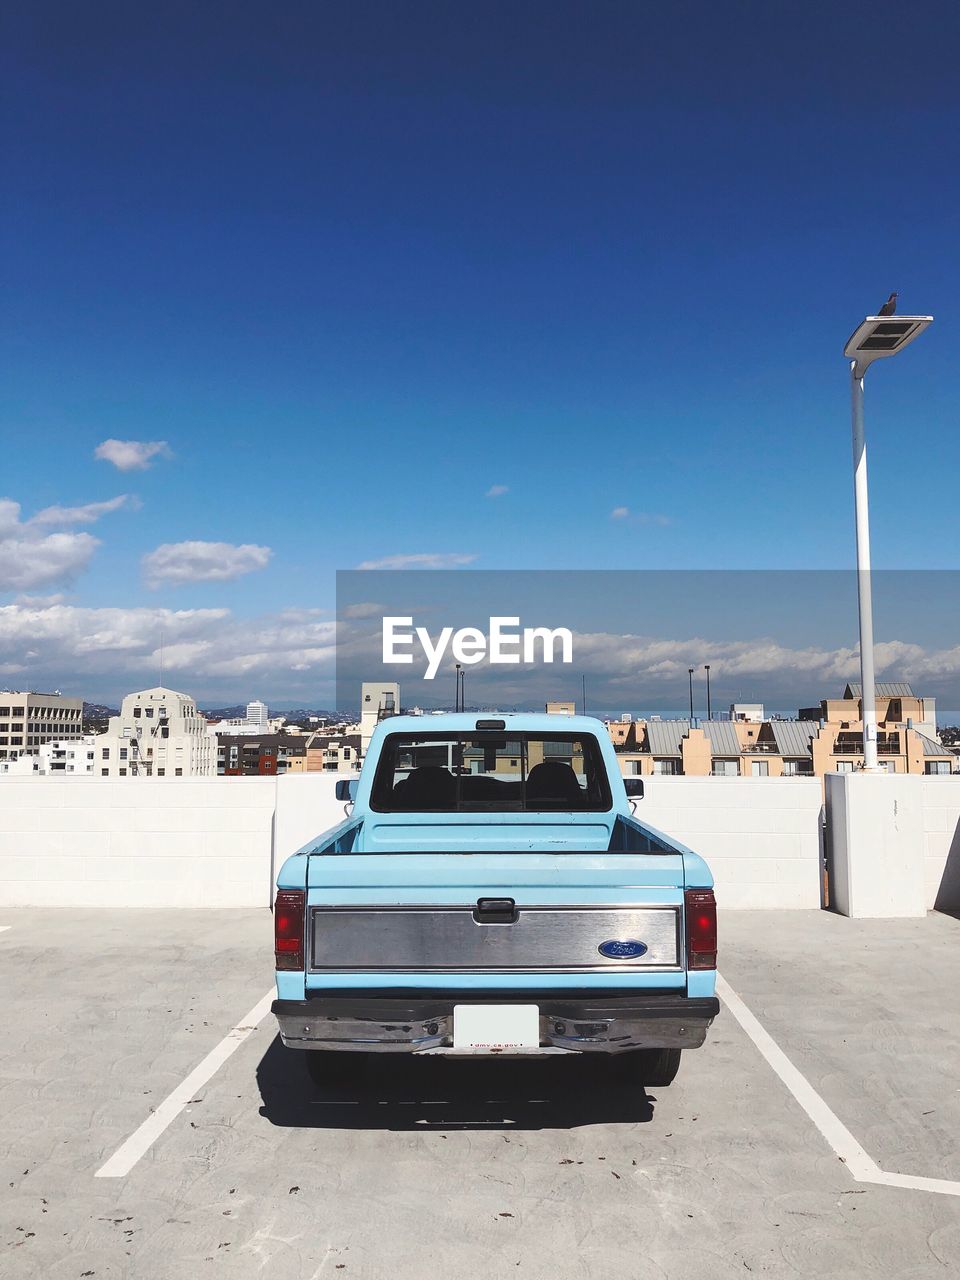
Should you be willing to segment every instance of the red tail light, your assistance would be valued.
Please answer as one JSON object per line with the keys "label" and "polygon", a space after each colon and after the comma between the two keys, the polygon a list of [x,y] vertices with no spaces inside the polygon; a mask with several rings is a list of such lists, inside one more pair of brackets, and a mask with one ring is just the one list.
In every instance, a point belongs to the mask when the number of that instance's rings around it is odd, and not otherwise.
{"label": "red tail light", "polygon": [[714,890],[690,889],[685,891],[685,916],[687,959],[687,970],[715,969],[717,957],[717,918]]}
{"label": "red tail light", "polygon": [[275,929],[275,947],[276,969],[281,970],[304,970],[304,906],[305,894],[303,890],[282,890],[277,893],[274,907]]}

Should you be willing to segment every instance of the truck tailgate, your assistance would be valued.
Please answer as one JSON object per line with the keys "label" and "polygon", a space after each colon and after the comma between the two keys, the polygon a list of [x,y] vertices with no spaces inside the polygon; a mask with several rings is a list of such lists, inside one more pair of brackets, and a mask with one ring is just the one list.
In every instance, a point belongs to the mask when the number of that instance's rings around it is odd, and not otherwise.
{"label": "truck tailgate", "polygon": [[[307,987],[335,973],[483,973],[683,974],[682,936],[683,866],[681,855],[574,853],[435,853],[412,855],[311,855],[308,868]],[[484,905],[491,899],[510,899],[516,907],[510,920],[491,920]]]}

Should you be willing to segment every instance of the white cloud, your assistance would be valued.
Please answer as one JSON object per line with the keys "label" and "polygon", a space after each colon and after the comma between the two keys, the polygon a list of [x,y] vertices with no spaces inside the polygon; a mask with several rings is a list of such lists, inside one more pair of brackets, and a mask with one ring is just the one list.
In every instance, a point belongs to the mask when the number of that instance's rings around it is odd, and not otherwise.
{"label": "white cloud", "polygon": [[485,495],[488,498],[496,498],[504,495],[509,492],[509,486],[501,484],[493,484],[488,490]]}
{"label": "white cloud", "polygon": [[617,506],[611,512],[611,519],[620,521],[627,520],[635,524],[660,526],[664,527],[673,524],[672,518],[662,513],[650,512],[632,512],[627,506]]}
{"label": "white cloud", "polygon": [[129,440],[125,441],[111,438],[100,443],[94,450],[94,457],[99,460],[109,461],[120,471],[145,470],[150,466],[153,459],[158,457],[169,458],[172,454],[166,441],[141,441]]}
{"label": "white cloud", "polygon": [[393,570],[412,569],[447,569],[470,564],[478,558],[476,554],[448,553],[422,553],[416,554],[387,556],[377,560],[365,561],[356,567],[361,570],[389,569]]}
{"label": "white cloud", "polygon": [[32,526],[58,526],[93,523],[105,515],[121,509],[139,510],[141,504],[135,496],[124,494],[108,500],[72,507],[53,506],[43,509],[30,519],[28,524]]}
{"label": "white cloud", "polygon": [[0,591],[29,590],[43,586],[71,581],[86,568],[95,550],[100,544],[99,540],[87,533],[55,533],[44,536],[5,537],[0,542]]}
{"label": "white cloud", "polygon": [[86,568],[100,541],[87,532],[62,532],[64,526],[93,523],[101,517],[122,508],[136,509],[140,503],[128,494],[111,499],[73,507],[52,506],[44,509],[26,521],[22,521],[20,504],[8,498],[0,499],[0,591],[28,591],[40,587],[71,582]]}
{"label": "white cloud", "polygon": [[[309,706],[330,705],[337,623],[315,609],[288,609],[257,618],[238,618],[225,608],[174,610],[163,608],[85,608],[54,601],[39,600],[0,607],[0,675],[34,687],[68,687],[93,699],[119,699],[124,693],[156,683],[159,672],[159,643],[163,633],[165,682],[204,700],[238,701],[254,692],[266,698],[293,696]],[[577,633],[573,641],[578,666],[597,687],[601,681],[640,711],[646,702],[676,696],[678,711],[686,704],[687,668],[711,662],[715,688],[730,685],[750,695],[796,705],[794,690],[805,689],[813,697],[837,694],[847,679],[860,679],[857,652],[852,646],[795,648],[769,637],[712,642],[697,636],[659,638],[613,633]],[[960,680],[960,647],[930,649],[908,641],[893,640],[877,644],[877,664],[883,678],[911,679],[918,689],[936,684],[944,694]],[[509,674],[480,666],[472,679],[495,678],[497,698],[512,700]],[[526,702],[544,671],[516,680],[514,698]],[[379,655],[379,632],[370,653]]]}
{"label": "white cloud", "polygon": [[141,563],[147,587],[155,589],[163,585],[179,585],[187,583],[232,581],[246,574],[266,567],[272,554],[271,548],[252,544],[235,545],[223,542],[185,541],[172,544],[163,544],[142,557]]}
{"label": "white cloud", "polygon": [[230,680],[229,697],[240,696],[247,680],[271,683],[271,690],[288,677],[316,704],[316,684],[333,676],[336,623],[330,618],[318,618],[316,610],[287,610],[262,618],[238,619],[226,608],[175,610],[163,608],[83,608],[66,604],[0,605],[0,674],[25,675],[34,686],[74,687],[84,694],[117,698],[134,689],[146,687],[158,680],[162,632],[165,682],[193,695],[202,687],[221,689],[224,678]]}

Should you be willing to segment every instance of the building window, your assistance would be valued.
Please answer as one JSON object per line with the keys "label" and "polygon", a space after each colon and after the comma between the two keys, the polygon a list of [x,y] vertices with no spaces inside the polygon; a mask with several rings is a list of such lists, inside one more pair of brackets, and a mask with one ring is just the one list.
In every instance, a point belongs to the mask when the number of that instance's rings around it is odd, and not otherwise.
{"label": "building window", "polygon": [[157,776],[160,777],[165,776],[165,770],[163,767],[159,767],[156,771]]}
{"label": "building window", "polygon": [[674,775],[678,772],[677,767],[677,762],[672,759],[655,759],[653,763],[653,774],[661,776],[667,776]]}
{"label": "building window", "polygon": [[128,748],[119,748],[119,758],[122,760],[126,760],[128,757]]}
{"label": "building window", "polygon": [[107,760],[110,758],[110,752],[109,748],[102,748],[102,759]]}
{"label": "building window", "polygon": [[175,776],[180,777],[178,776],[182,776],[183,772],[182,768],[175,768]]}
{"label": "building window", "polygon": [[105,768],[101,768],[101,776],[105,776],[103,777],[109,776],[109,769]]}
{"label": "building window", "polygon": [[949,775],[951,772],[951,766],[949,761],[926,761],[924,771],[926,775]]}
{"label": "building window", "polygon": [[119,771],[119,776],[124,777],[127,775],[127,770],[124,768],[120,768]]}
{"label": "building window", "polygon": [[712,772],[714,776],[739,776],[739,762],[735,760],[728,760],[714,759],[712,765]]}
{"label": "building window", "polygon": [[133,708],[133,718],[141,718],[142,710],[139,706]]}
{"label": "building window", "polygon": [[854,769],[854,763],[851,761],[837,761],[836,773],[852,773]]}
{"label": "building window", "polygon": [[760,761],[754,760],[751,765],[751,776],[758,777],[764,777],[769,776],[769,761]]}

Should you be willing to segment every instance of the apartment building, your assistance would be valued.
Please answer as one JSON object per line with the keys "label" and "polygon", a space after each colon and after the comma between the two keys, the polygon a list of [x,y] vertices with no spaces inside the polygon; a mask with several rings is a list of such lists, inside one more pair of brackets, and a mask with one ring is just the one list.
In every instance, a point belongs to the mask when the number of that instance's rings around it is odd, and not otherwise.
{"label": "apartment building", "polygon": [[24,754],[32,754],[42,745],[54,739],[74,741],[82,737],[83,700],[79,698],[68,698],[56,692],[51,693],[0,691],[0,761],[16,759]]}
{"label": "apartment building", "polygon": [[97,736],[95,744],[95,774],[103,778],[215,776],[217,764],[217,740],[215,731],[199,713],[193,698],[162,686],[126,695],[119,716],[111,717],[107,732]]}
{"label": "apartment building", "polygon": [[241,737],[231,733],[218,735],[217,750],[217,774],[223,776],[272,776],[307,771],[307,741],[301,736],[274,733],[250,734]]}
{"label": "apartment building", "polygon": [[[841,699],[824,699],[817,707],[802,709],[799,719],[665,720],[641,720],[629,725],[614,721],[608,726],[624,774],[706,776],[822,776],[830,772],[851,772],[863,766],[863,724],[859,685],[848,684]],[[960,758],[937,739],[934,700],[915,696],[908,684],[897,682],[877,685],[878,751],[881,769],[891,772],[936,775],[960,772]]]}
{"label": "apartment building", "polygon": [[398,682],[363,682],[361,689],[361,750],[365,754],[374,731],[379,722],[400,712],[400,687]]}
{"label": "apartment building", "polygon": [[54,776],[62,775],[93,776],[95,768],[96,735],[90,734],[79,738],[53,739],[43,744],[37,749],[38,771],[41,775]]}
{"label": "apartment building", "polygon": [[328,730],[311,735],[306,744],[306,768],[308,772],[335,772],[350,771],[359,768],[361,741],[361,735],[357,733],[346,733],[332,734]]}

